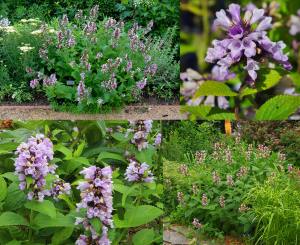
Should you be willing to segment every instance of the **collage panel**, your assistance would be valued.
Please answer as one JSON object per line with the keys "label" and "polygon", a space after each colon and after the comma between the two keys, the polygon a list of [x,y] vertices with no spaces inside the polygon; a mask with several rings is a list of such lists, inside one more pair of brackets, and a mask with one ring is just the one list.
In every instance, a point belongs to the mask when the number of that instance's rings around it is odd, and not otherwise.
{"label": "collage panel", "polygon": [[[112,113],[116,115],[121,112],[129,113],[128,117],[141,114],[146,110],[153,114],[150,108],[157,108],[161,114],[166,113],[175,108],[179,111],[179,89],[180,85],[179,72],[179,0],[131,0],[127,1],[115,0],[93,0],[87,1],[65,0],[55,2],[48,0],[19,1],[5,0],[0,2],[0,89],[1,117],[5,119],[5,112],[12,110],[19,112],[23,110],[28,106],[34,111],[42,110],[46,114],[52,114],[56,111],[63,112],[62,117],[71,117],[73,113],[80,114],[103,114]],[[176,119],[177,114],[172,117]]]}
{"label": "collage panel", "polygon": [[188,0],[181,2],[181,25],[180,44],[181,66],[181,111],[187,113],[191,119],[208,120],[285,120],[290,119],[299,120],[300,99],[299,92],[300,51],[299,47],[300,37],[300,1],[262,0],[240,0],[236,1],[228,0]]}
{"label": "collage panel", "polygon": [[107,245],[112,244],[131,244],[135,245],[154,244],[162,244],[162,227],[161,218],[163,214],[163,205],[162,198],[163,194],[161,154],[160,150],[161,138],[161,122],[148,120],[131,122],[125,121],[18,121],[6,120],[0,122],[0,244],[10,244],[35,245],[50,244],[54,245],[89,244]]}
{"label": "collage panel", "polygon": [[300,164],[299,145],[300,125],[299,121],[250,122],[246,121],[230,123],[219,121],[212,122],[206,121],[172,121],[164,123],[163,131],[164,139],[162,147],[164,190],[164,241],[164,245],[187,244],[227,245],[236,244],[299,244],[300,182]]}

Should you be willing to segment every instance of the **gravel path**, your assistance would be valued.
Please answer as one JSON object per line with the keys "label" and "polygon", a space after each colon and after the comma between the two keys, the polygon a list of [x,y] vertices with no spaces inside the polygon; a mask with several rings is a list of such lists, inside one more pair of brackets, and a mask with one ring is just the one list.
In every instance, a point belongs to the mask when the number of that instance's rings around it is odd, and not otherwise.
{"label": "gravel path", "polygon": [[49,106],[0,106],[0,119],[29,120],[37,120],[41,119],[46,120],[137,120],[139,119],[144,120],[148,119],[157,120],[183,120],[188,118],[184,115],[179,113],[180,107],[177,105],[151,105],[149,106],[127,106],[121,111],[117,113],[99,114],[74,114],[63,112],[56,112],[52,110]]}

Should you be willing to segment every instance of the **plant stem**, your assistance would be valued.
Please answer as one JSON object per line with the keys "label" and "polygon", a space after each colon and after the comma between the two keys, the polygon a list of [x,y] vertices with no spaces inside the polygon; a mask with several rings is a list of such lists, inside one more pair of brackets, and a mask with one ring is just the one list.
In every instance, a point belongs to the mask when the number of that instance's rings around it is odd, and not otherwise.
{"label": "plant stem", "polygon": [[297,72],[300,73],[300,48],[298,52],[298,56],[297,59],[298,57],[297,61],[298,67],[297,68]]}
{"label": "plant stem", "polygon": [[32,224],[34,212],[31,208],[30,213],[29,221],[30,225],[29,236],[29,240],[31,243],[32,239],[32,235],[33,231],[32,228]]}
{"label": "plant stem", "polygon": [[[201,0],[200,3],[202,11],[202,17],[203,29],[201,51],[201,56],[199,61],[198,61],[200,65],[200,69],[202,69],[202,66],[206,63],[204,62],[203,62],[205,57],[207,48],[208,46],[210,30],[209,17],[208,1],[206,0]],[[203,68],[204,70],[204,67]]]}

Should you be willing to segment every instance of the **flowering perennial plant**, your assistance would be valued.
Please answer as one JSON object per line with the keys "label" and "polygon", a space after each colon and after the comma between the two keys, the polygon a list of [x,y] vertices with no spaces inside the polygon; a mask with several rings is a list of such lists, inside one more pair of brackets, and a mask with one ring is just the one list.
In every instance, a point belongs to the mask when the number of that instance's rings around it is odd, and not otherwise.
{"label": "flowering perennial plant", "polygon": [[[90,167],[85,169],[80,172],[84,176],[85,180],[79,184],[78,188],[81,193],[81,202],[77,204],[77,210],[85,209],[85,218],[76,218],[76,224],[82,224],[86,231],[90,232],[90,236],[81,235],[76,242],[77,245],[90,244],[109,245],[111,243],[108,237],[108,228],[113,228],[112,211],[113,211],[112,194],[112,171],[111,167],[100,168],[95,166]],[[102,233],[100,236],[97,230],[93,226],[92,219],[99,219],[102,224]]]}
{"label": "flowering perennial plant", "polygon": [[224,9],[216,13],[217,18],[214,24],[226,31],[226,37],[222,40],[213,40],[213,47],[208,49],[206,60],[207,62],[217,64],[224,74],[229,74],[229,68],[233,65],[240,63],[244,63],[244,68],[248,73],[246,80],[247,83],[254,84],[257,79],[257,73],[264,58],[270,58],[274,61],[282,65],[285,69],[290,70],[292,69],[292,65],[288,62],[288,57],[283,51],[286,46],[282,41],[276,42],[271,41],[267,35],[267,31],[272,28],[272,17],[266,16],[264,9],[253,8],[252,10],[247,10],[242,17],[241,14],[241,7],[237,4],[230,4],[226,14]]}
{"label": "flowering perennial plant", "polygon": [[52,192],[46,189],[46,178],[48,174],[55,174],[55,170],[57,166],[49,163],[53,158],[53,145],[51,141],[42,134],[38,134],[34,137],[29,138],[27,142],[22,143],[17,149],[16,153],[18,156],[15,161],[15,170],[20,182],[19,189],[28,191],[27,196],[29,200],[35,199],[39,201],[43,201],[45,196],[50,196]]}

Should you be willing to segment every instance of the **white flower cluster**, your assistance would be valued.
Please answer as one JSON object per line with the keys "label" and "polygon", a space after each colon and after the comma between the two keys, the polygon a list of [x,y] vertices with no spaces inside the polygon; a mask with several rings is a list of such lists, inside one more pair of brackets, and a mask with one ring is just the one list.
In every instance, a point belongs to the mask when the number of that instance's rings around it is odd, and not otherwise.
{"label": "white flower cluster", "polygon": [[133,4],[135,8],[141,5],[144,5],[146,7],[152,6],[153,5],[155,1],[153,0],[133,0]]}

